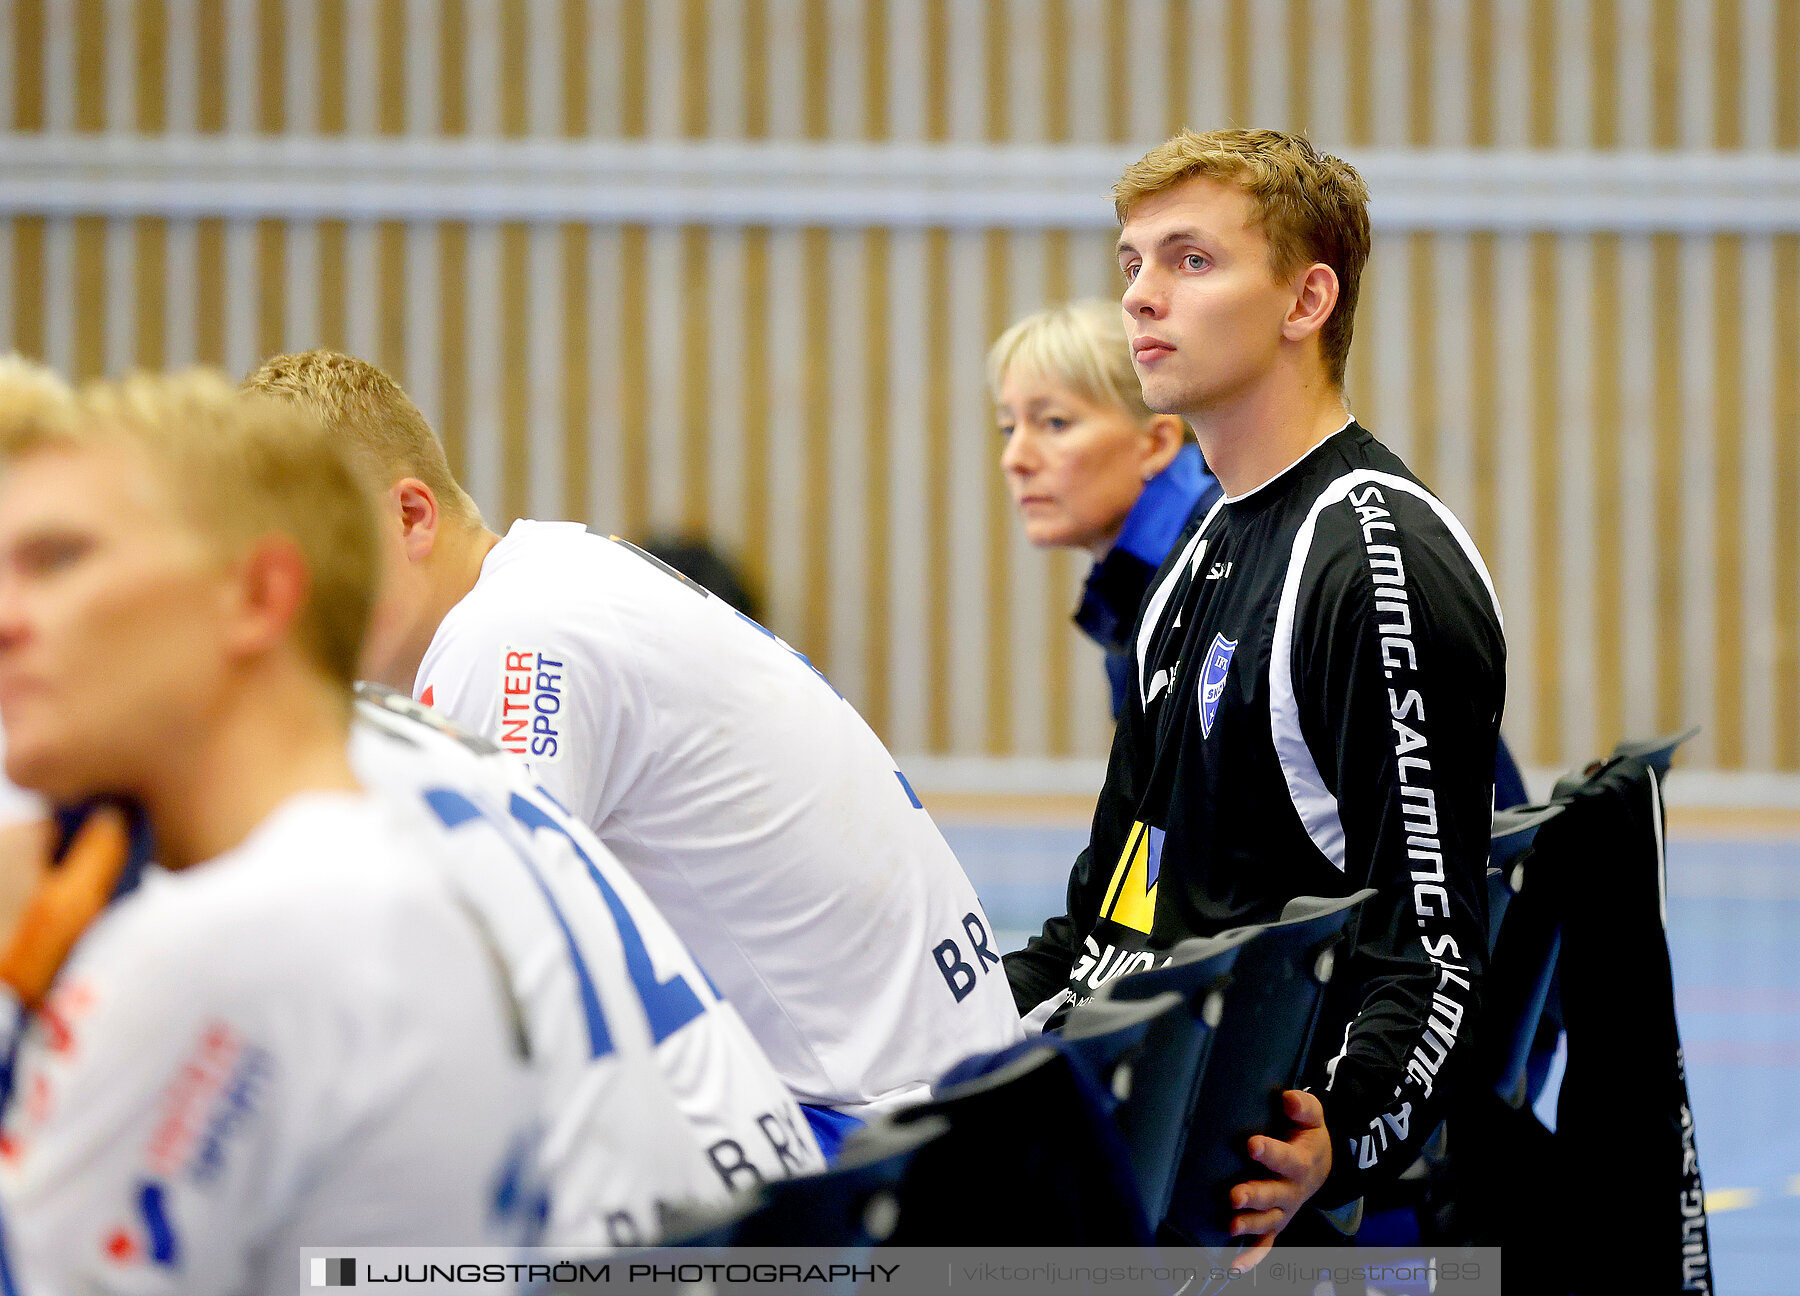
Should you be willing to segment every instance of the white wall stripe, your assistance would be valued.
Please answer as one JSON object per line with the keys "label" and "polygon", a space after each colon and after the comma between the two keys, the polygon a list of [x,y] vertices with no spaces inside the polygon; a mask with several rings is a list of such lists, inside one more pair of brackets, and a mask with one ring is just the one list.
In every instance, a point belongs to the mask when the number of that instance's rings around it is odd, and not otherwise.
{"label": "white wall stripe", "polygon": [[939,524],[948,526],[950,538],[950,622],[946,629],[950,644],[950,680],[953,748],[964,751],[985,751],[988,715],[986,681],[987,644],[985,631],[989,600],[989,569],[977,556],[986,553],[987,474],[993,469],[983,452],[987,447],[983,410],[984,388],[986,255],[982,235],[959,231],[951,236],[949,359],[946,377],[950,399],[949,517]]}
{"label": "white wall stripe", "polygon": [[744,507],[746,480],[743,404],[744,384],[744,236],[740,231],[724,230],[711,234],[707,297],[709,410],[707,422],[707,450],[708,532],[726,545],[734,557],[741,557],[749,546]]}
{"label": "white wall stripe", "polygon": [[[283,103],[285,134],[304,135],[317,130],[319,122],[319,17],[312,5],[288,3],[285,7],[283,27],[284,39]],[[435,17],[419,22],[423,0],[415,0],[409,31],[409,48],[414,56],[423,51],[413,46],[425,28],[431,29],[429,40],[435,45]],[[423,80],[429,81],[434,101],[436,89],[436,70],[434,66],[424,73]],[[409,84],[409,94],[416,95],[421,87],[418,79]],[[429,129],[435,132],[438,124],[434,116],[429,122]],[[190,6],[194,0],[178,0]]]}
{"label": "white wall stripe", "polygon": [[[344,16],[344,46],[345,68],[344,84],[346,128],[351,135],[366,136],[376,134],[378,125],[379,17],[376,0],[348,0]],[[545,75],[543,68],[533,70],[533,82]]]}
{"label": "white wall stripe", "polygon": [[683,401],[687,370],[702,359],[693,352],[691,335],[684,323],[686,301],[682,230],[657,227],[647,235],[645,318],[638,322],[647,343],[646,427],[640,430],[648,442],[649,482],[649,522],[653,529],[680,529],[684,509],[685,491],[685,437]]}
{"label": "white wall stripe", "polygon": [[1409,63],[1413,42],[1413,32],[1409,0],[1370,0],[1373,57],[1380,74],[1371,78],[1370,95],[1373,139],[1381,146],[1398,147],[1409,143],[1411,84]]}
{"label": "white wall stripe", "polygon": [[1260,0],[1248,7],[1249,37],[1253,63],[1251,82],[1251,121],[1243,124],[1259,128],[1287,129],[1290,125],[1289,96],[1290,81],[1288,27],[1290,19],[1288,0]]}
{"label": "white wall stripe", "polygon": [[1435,466],[1429,486],[1463,519],[1471,517],[1475,496],[1473,437],[1475,415],[1471,373],[1472,363],[1471,312],[1469,304],[1474,302],[1469,237],[1447,233],[1432,240],[1436,313],[1434,333],[1435,355],[1425,361],[1434,365],[1437,406],[1431,427],[1419,430],[1435,448]]}
{"label": "white wall stripe", "polygon": [[1680,145],[1685,148],[1704,149],[1712,146],[1714,128],[1713,73],[1714,51],[1714,2],[1699,3],[1691,1],[1676,7],[1679,23],[1679,63],[1678,80]]}
{"label": "white wall stripe", "polygon": [[75,58],[75,4],[67,0],[63,3],[50,3],[42,6],[44,36],[42,78],[45,123],[50,132],[72,131],[75,124],[75,90],[78,80]]}
{"label": "white wall stripe", "polygon": [[1630,149],[1648,149],[1654,138],[1652,96],[1655,86],[1652,40],[1652,0],[1615,0],[1615,24],[1619,73],[1616,79],[1618,99],[1619,146]]}
{"label": "white wall stripe", "polygon": [[[867,586],[867,466],[865,461],[867,373],[865,338],[860,328],[830,329],[826,365],[830,388],[827,517],[811,519],[814,534],[827,536],[826,599],[829,615],[829,658],[833,683],[854,706],[865,707],[872,693],[868,671],[868,624],[863,612],[872,593]],[[831,301],[846,304],[846,315],[867,298],[868,284],[864,258],[866,234],[836,232],[830,237],[828,294]],[[815,473],[826,466],[812,464]]]}
{"label": "white wall stripe", "polygon": [[770,235],[768,265],[770,292],[768,300],[770,376],[769,466],[765,486],[770,500],[768,548],[769,587],[766,596],[770,612],[769,627],[807,654],[821,654],[825,645],[804,642],[805,616],[804,587],[806,530],[797,505],[804,499],[807,464],[804,448],[806,396],[804,368],[808,334],[803,294],[807,271],[802,234],[781,230]]}
{"label": "white wall stripe", "polygon": [[[321,264],[318,225],[308,222],[292,222],[286,226],[284,268],[285,319],[283,327],[284,345],[291,353],[321,346],[323,340],[319,316],[318,288]],[[419,328],[422,322],[409,316],[408,330]]]}
{"label": "white wall stripe", "polygon": [[987,27],[985,6],[973,4],[949,5],[950,137],[955,140],[973,142],[985,139],[987,126]]}
{"label": "white wall stripe", "polygon": [[[16,249],[16,228],[12,219],[0,215],[0,354],[20,350],[22,343],[16,336],[14,316],[16,287],[15,277]],[[5,20],[6,14],[0,11],[0,20]]]}
{"label": "white wall stripe", "polygon": [[43,263],[44,301],[44,362],[66,376],[74,373],[75,284],[74,265],[74,225],[72,217],[54,217],[45,223]]}
{"label": "white wall stripe", "polygon": [[529,71],[526,89],[528,133],[535,137],[555,137],[563,134],[564,84],[565,79],[562,52],[565,36],[561,6],[538,4],[527,11],[526,32],[526,60]]}
{"label": "white wall stripe", "polygon": [[1655,296],[1652,290],[1652,246],[1648,237],[1632,236],[1620,239],[1618,286],[1621,419],[1619,454],[1621,583],[1619,599],[1622,608],[1621,661],[1608,664],[1622,679],[1622,721],[1628,734],[1648,734],[1658,729],[1658,682],[1665,655],[1658,622],[1659,518],[1656,489],[1657,458],[1654,390],[1655,372],[1660,366],[1653,334]]}
{"label": "white wall stripe", "polygon": [[1556,9],[1555,62],[1554,66],[1556,143],[1560,148],[1585,148],[1592,144],[1593,91],[1590,59],[1587,54],[1591,39],[1591,0],[1562,0]]}
{"label": "white wall stripe", "polygon": [[591,0],[588,11],[586,58],[589,74],[587,101],[587,129],[590,136],[604,138],[616,136],[622,132],[623,109],[622,97],[623,51],[621,12],[623,0]]}
{"label": "white wall stripe", "polygon": [[831,0],[827,13],[829,53],[826,84],[827,132],[832,139],[854,140],[863,137],[865,115],[863,89],[867,74],[864,64],[866,7],[862,0]]}
{"label": "white wall stripe", "polygon": [[891,137],[898,141],[922,141],[926,132],[926,108],[923,70],[926,65],[928,41],[923,7],[915,5],[890,5],[887,10],[886,45],[886,64],[887,110]]}
{"label": "white wall stripe", "polygon": [[468,133],[478,137],[498,136],[501,130],[500,67],[502,24],[498,0],[464,0],[467,35],[464,45],[465,75],[464,97]]}
{"label": "white wall stripe", "polygon": [[1050,93],[1061,93],[1061,87],[1047,87],[1048,77],[1046,63],[1048,34],[1044,20],[1045,6],[1037,0],[1008,0],[1005,23],[1012,51],[1008,61],[1007,108],[1010,139],[1025,145],[1045,142],[1048,122],[1047,107]]}
{"label": "white wall stripe", "polygon": [[927,261],[924,234],[907,230],[891,235],[889,258],[890,323],[887,335],[890,367],[888,420],[889,448],[885,463],[889,517],[886,564],[889,605],[889,719],[886,735],[892,750],[912,752],[928,750],[927,725],[932,687],[929,668],[927,599],[932,582],[928,548],[933,531],[945,523],[932,515],[928,495],[929,433],[925,395],[929,378],[926,307]]}
{"label": "white wall stripe", "polygon": [[179,369],[195,364],[197,357],[197,287],[198,261],[197,230],[193,221],[172,219],[165,227],[165,279],[164,366],[170,369]]}
{"label": "white wall stripe", "polygon": [[1776,139],[1776,85],[1781,76],[1793,77],[1800,74],[1793,62],[1793,53],[1781,51],[1777,41],[1776,5],[1790,0],[1739,0],[1741,36],[1739,75],[1740,118],[1743,129],[1742,147],[1748,150],[1762,151],[1774,149]]}
{"label": "white wall stripe", "polygon": [[501,436],[501,371],[499,303],[505,300],[499,228],[489,223],[469,226],[465,242],[467,263],[463,286],[465,304],[466,405],[464,410],[465,466],[462,481],[491,525],[504,532],[511,519],[503,501],[503,446]]}
{"label": "white wall stripe", "polygon": [[106,222],[105,251],[104,369],[108,376],[118,377],[136,367],[137,325],[136,308],[137,241],[135,223],[129,220],[113,219]]}
{"label": "white wall stripe", "polygon": [[[653,138],[677,139],[682,133],[684,82],[689,73],[681,56],[681,24],[683,5],[679,3],[652,3],[644,6],[646,41],[645,58],[649,67],[657,70],[649,78],[646,86],[648,135]],[[795,87],[790,87],[789,94],[795,93]]]}
{"label": "white wall stripe", "polygon": [[408,226],[404,235],[405,285],[401,308],[405,313],[405,385],[409,395],[434,429],[441,431],[443,414],[442,391],[442,314],[440,297],[441,241],[437,226],[422,222]]}
{"label": "white wall stripe", "polygon": [[1502,148],[1523,148],[1530,140],[1531,81],[1527,56],[1530,49],[1529,0],[1490,0],[1491,44],[1494,60],[1491,82],[1493,89],[1493,120],[1496,145]]}
{"label": "white wall stripe", "polygon": [[229,0],[224,9],[225,36],[225,129],[234,135],[247,135],[259,130],[257,91],[260,73],[256,0]]}
{"label": "white wall stripe", "polygon": [[561,227],[545,226],[531,229],[528,243],[527,376],[526,394],[529,446],[527,514],[540,519],[565,519],[565,332],[563,240]]}
{"label": "white wall stripe", "polygon": [[[257,257],[257,232],[254,223],[233,221],[226,224],[224,234],[224,280],[223,363],[229,376],[235,379],[245,376],[262,357],[257,354],[261,311]],[[351,298],[373,294],[350,293]]]}
{"label": "white wall stripe", "polygon": [[1306,110],[1300,125],[1315,143],[1335,154],[1348,142],[1349,102],[1346,63],[1348,56],[1348,25],[1342,4],[1315,5],[1308,12],[1309,66],[1308,83],[1304,85]]}
{"label": "white wall stripe", "polygon": [[622,385],[619,307],[623,240],[618,230],[608,227],[589,229],[586,242],[588,285],[586,305],[589,331],[589,379],[587,518],[601,533],[621,533],[624,528],[623,436],[620,407]]}
{"label": "white wall stripe", "polygon": [[[1534,680],[1536,636],[1536,557],[1531,510],[1521,502],[1498,510],[1497,584],[1506,614],[1509,651],[1508,696],[1503,728],[1517,757],[1525,762],[1540,759]],[[1529,292],[1532,279],[1529,241],[1517,235],[1496,239],[1495,265],[1497,368],[1501,374],[1530,374],[1534,363]],[[1495,449],[1501,500],[1530,501],[1535,493],[1532,469],[1532,412],[1528,385],[1519,381],[1500,384],[1496,424],[1500,432]]]}
{"label": "white wall stripe", "polygon": [[709,96],[706,134],[713,139],[737,139],[743,136],[745,128],[745,0],[711,0],[707,15]]}
{"label": "white wall stripe", "polygon": [[1774,683],[1778,657],[1778,630],[1774,600],[1776,573],[1775,429],[1772,421],[1775,380],[1775,330],[1774,259],[1772,239],[1758,237],[1744,240],[1740,277],[1742,308],[1740,402],[1742,422],[1741,511],[1737,520],[1743,596],[1742,654],[1737,665],[1743,685],[1742,714],[1745,765],[1750,768],[1772,768],[1776,759],[1776,700]]}
{"label": "white wall stripe", "polygon": [[[1169,47],[1166,25],[1166,12],[1163,6],[1143,3],[1128,4],[1125,15],[1127,27],[1128,142],[1139,151],[1146,150],[1167,136],[1170,61],[1172,57],[1182,57],[1186,51],[1172,52]],[[1016,23],[1013,28],[1016,37],[1021,27]],[[1033,33],[1040,43],[1043,34]],[[1271,8],[1275,0],[1264,0]]]}
{"label": "white wall stripe", "polygon": [[1540,566],[1546,577],[1552,568],[1560,574],[1559,628],[1556,660],[1560,663],[1561,703],[1559,756],[1563,762],[1582,761],[1599,754],[1595,699],[1598,682],[1593,652],[1596,625],[1594,467],[1592,300],[1593,286],[1591,246],[1586,236],[1564,236],[1557,241],[1556,269],[1557,281],[1558,424],[1555,441],[1560,453],[1555,469],[1558,483],[1558,547],[1554,557],[1546,555]]}
{"label": "white wall stripe", "polygon": [[[380,319],[386,305],[381,293],[378,228],[369,220],[348,223],[345,233],[345,315],[346,343],[351,353],[374,363],[378,361]],[[497,308],[497,300],[485,302],[475,297],[470,304],[476,310]]]}
{"label": "white wall stripe", "polygon": [[804,80],[804,11],[800,0],[765,0],[765,17],[768,103],[767,108],[768,131],[772,138],[784,140],[798,139],[802,134],[804,101],[799,90]]}
{"label": "white wall stripe", "polygon": [[[128,133],[135,131],[137,123],[137,5],[134,0],[107,0],[105,14],[104,52],[105,68],[106,128],[111,132]],[[0,129],[7,124],[11,94],[4,72],[0,71],[0,105]],[[12,31],[5,5],[0,5],[0,31]],[[10,49],[0,55],[0,69],[10,64]]]}
{"label": "white wall stripe", "polygon": [[1371,301],[1375,354],[1375,381],[1379,426],[1371,429],[1396,453],[1409,462],[1414,454],[1416,431],[1413,420],[1414,366],[1411,331],[1412,309],[1411,249],[1405,237],[1377,240],[1371,260],[1371,274],[1380,276],[1380,288]]}
{"label": "white wall stripe", "polygon": [[405,132],[409,135],[436,133],[441,116],[439,85],[441,58],[437,0],[406,0],[404,35]]}
{"label": "white wall stripe", "polygon": [[1069,134],[1071,141],[1098,144],[1108,139],[1108,91],[1110,80],[1105,15],[1101,4],[1065,4],[1067,43],[1065,50],[1066,84],[1047,86],[1047,93],[1066,97]]}
{"label": "white wall stripe", "polygon": [[[1008,505],[1005,510],[1011,580],[1009,614],[1000,651],[1006,654],[1013,750],[1023,755],[1048,755],[1049,725],[1044,701],[1050,694],[1048,658],[1043,630],[1047,605],[1053,596],[1048,583],[1048,557],[1027,543],[1017,515]],[[1016,320],[1046,305],[1045,265],[1046,249],[1042,234],[1014,234],[1010,240],[1008,278],[1012,290],[1008,320]],[[992,493],[1001,476],[998,461],[999,446],[991,416],[985,422],[971,416],[970,435],[985,462],[984,483]],[[985,400],[976,410],[983,415],[991,411],[991,400]]]}
{"label": "white wall stripe", "polygon": [[[14,128],[17,85],[16,47],[13,40],[0,40],[0,130],[10,131]],[[16,0],[0,0],[0,32],[10,33],[16,31],[17,13]],[[11,312],[10,297],[1,309]]]}
{"label": "white wall stripe", "polygon": [[[1714,514],[1716,458],[1713,435],[1714,267],[1713,242],[1708,236],[1687,236],[1681,242],[1679,364],[1682,377],[1681,463],[1675,467],[1681,478],[1681,552],[1678,559],[1682,585],[1682,723],[1705,723],[1714,715],[1716,590]],[[1716,756],[1717,727],[1709,725],[1689,745],[1689,758],[1697,765],[1710,765]]]}
{"label": "white wall stripe", "polygon": [[1227,69],[1227,0],[1188,0],[1188,36],[1192,53],[1188,63],[1188,102],[1190,106],[1188,126],[1197,131],[1204,132],[1230,125],[1229,83]]}
{"label": "white wall stripe", "polygon": [[1470,94],[1468,90],[1471,60],[1469,7],[1464,0],[1431,0],[1431,22],[1432,144],[1440,146],[1464,147],[1470,140]]}

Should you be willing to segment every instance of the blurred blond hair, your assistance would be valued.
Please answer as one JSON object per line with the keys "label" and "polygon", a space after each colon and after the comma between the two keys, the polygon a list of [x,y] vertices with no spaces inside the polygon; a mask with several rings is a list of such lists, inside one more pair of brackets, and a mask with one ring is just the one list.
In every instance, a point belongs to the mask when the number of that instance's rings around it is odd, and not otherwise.
{"label": "blurred blond hair", "polygon": [[246,389],[294,401],[307,410],[368,469],[382,490],[404,477],[415,477],[430,489],[444,512],[468,527],[481,526],[480,509],[452,475],[443,447],[420,411],[396,382],[378,367],[349,355],[324,349],[270,357],[243,381]]}
{"label": "blurred blond hair", "polygon": [[166,376],[136,374],[121,381],[87,384],[55,417],[6,418],[6,387],[0,370],[0,464],[9,464],[38,452],[119,447],[140,456],[179,519],[189,524],[221,562],[232,562],[270,534],[284,536],[300,550],[308,575],[308,595],[294,627],[301,648],[328,679],[345,686],[347,704],[377,593],[381,567],[374,499],[363,475],[310,414],[295,405],[241,390],[220,372],[197,369]]}
{"label": "blurred blond hair", "polygon": [[15,353],[0,355],[0,426],[24,429],[40,424],[58,425],[70,418],[75,406],[75,394],[70,385],[52,369]]}
{"label": "blurred blond hair", "polygon": [[1321,352],[1330,382],[1343,386],[1361,277],[1369,255],[1371,239],[1366,185],[1352,166],[1338,158],[1317,152],[1305,136],[1272,130],[1222,130],[1200,135],[1185,129],[1128,166],[1114,188],[1115,209],[1122,225],[1137,204],[1195,178],[1236,185],[1251,198],[1259,225],[1271,248],[1271,272],[1282,280],[1311,264],[1323,263],[1335,271],[1340,289],[1336,305],[1320,332]]}
{"label": "blurred blond hair", "polygon": [[1060,304],[1023,317],[1008,327],[991,347],[987,359],[987,376],[991,394],[998,401],[1000,386],[1010,370],[1029,372],[1063,385],[1093,403],[1121,408],[1140,424],[1155,416],[1144,402],[1119,304],[1101,299],[1087,299]]}

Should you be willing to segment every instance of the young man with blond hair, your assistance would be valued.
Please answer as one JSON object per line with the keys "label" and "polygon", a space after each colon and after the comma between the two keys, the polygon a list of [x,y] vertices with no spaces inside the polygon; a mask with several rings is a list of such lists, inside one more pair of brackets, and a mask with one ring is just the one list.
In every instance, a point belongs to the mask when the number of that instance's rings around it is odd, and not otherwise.
{"label": "young man with blond hair", "polygon": [[392,808],[361,791],[347,757],[352,684],[375,594],[379,559],[371,500],[351,466],[302,412],[199,373],[88,388],[69,408],[0,409],[0,687],[8,775],[61,805],[105,797],[137,806],[154,837],[159,865],[109,908],[125,849],[120,815],[103,811],[41,881],[22,918],[0,938],[0,976],[25,1021],[0,1146],[0,1272],[9,1290],[223,1293],[288,1287],[302,1245],[464,1244],[520,1240],[532,1225],[537,1081],[517,1043],[510,996],[476,924]]}
{"label": "young man with blond hair", "polygon": [[[767,631],[631,545],[592,534],[578,523],[517,521],[503,538],[445,504],[430,478],[443,455],[400,390],[366,363],[328,352],[272,358],[246,380],[251,389],[292,397],[325,414],[333,433],[382,473],[384,528],[399,574],[366,658],[368,674],[437,708],[528,761],[541,784],[612,850],[688,945],[724,998],[734,1005],[829,1149],[867,1113],[922,1098],[943,1071],[970,1054],[1004,1047],[1022,1037],[987,919],[960,865],[875,734],[808,661]],[[411,450],[390,458],[393,428],[412,428]],[[359,393],[379,391],[379,409],[362,405]]]}
{"label": "young man with blond hair", "polygon": [[1006,964],[1021,1011],[1090,994],[1109,978],[1149,964],[1183,938],[1276,919],[1291,897],[1377,890],[1354,919],[1354,951],[1340,964],[1321,1028],[1336,1052],[1307,1091],[1285,1094],[1286,1136],[1251,1138],[1248,1150],[1274,1177],[1233,1187],[1234,1232],[1258,1240],[1242,1260],[1253,1264],[1310,1197],[1331,1208],[1408,1165],[1439,1122],[1469,1054],[1485,956],[1485,863],[1505,657],[1500,612],[1482,559],[1452,513],[1348,413],[1342,387],[1360,278],[1370,248],[1365,186],[1352,168],[1295,136],[1271,131],[1182,132],[1127,169],[1115,190],[1125,319],[1146,404],[1187,418],[1226,496],[1189,528],[1154,581],[1134,633],[1130,689],[1087,849],[1072,871],[1068,910]]}

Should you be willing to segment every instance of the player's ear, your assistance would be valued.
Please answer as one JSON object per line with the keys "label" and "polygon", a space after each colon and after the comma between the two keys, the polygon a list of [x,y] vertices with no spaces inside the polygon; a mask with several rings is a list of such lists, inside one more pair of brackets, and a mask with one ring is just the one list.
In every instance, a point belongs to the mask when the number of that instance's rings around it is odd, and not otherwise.
{"label": "player's ear", "polygon": [[256,541],[237,568],[228,634],[229,647],[248,656],[265,652],[282,641],[291,631],[306,604],[311,585],[310,570],[297,544],[286,536],[271,534]]}
{"label": "player's ear", "polygon": [[1167,468],[1182,448],[1187,435],[1187,424],[1178,415],[1158,414],[1147,420],[1143,427],[1147,440],[1146,454],[1142,464],[1142,474],[1146,482]]}
{"label": "player's ear", "polygon": [[1290,341],[1300,341],[1319,332],[1335,307],[1339,292],[1338,278],[1331,267],[1322,263],[1312,263],[1298,281],[1294,301],[1283,323],[1283,337]]}
{"label": "player's ear", "polygon": [[434,548],[441,520],[438,504],[430,487],[416,478],[405,477],[389,488],[386,497],[390,516],[397,515],[402,547],[408,560],[412,562],[422,561],[429,556]]}

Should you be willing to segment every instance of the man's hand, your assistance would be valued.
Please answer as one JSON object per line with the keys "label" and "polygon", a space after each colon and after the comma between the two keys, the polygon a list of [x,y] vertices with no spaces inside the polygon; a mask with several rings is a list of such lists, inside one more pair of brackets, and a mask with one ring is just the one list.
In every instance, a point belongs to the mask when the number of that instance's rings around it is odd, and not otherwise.
{"label": "man's hand", "polygon": [[114,806],[102,806],[89,815],[78,829],[61,863],[52,868],[46,848],[37,861],[37,879],[21,914],[0,951],[0,980],[10,987],[27,1010],[39,1005],[77,939],[107,904],[125,866],[129,851],[129,832],[124,814]]}
{"label": "man's hand", "polygon": [[1276,1178],[1243,1182],[1231,1189],[1230,1202],[1235,1213],[1230,1231],[1233,1236],[1253,1235],[1254,1244],[1232,1261],[1233,1271],[1245,1272],[1261,1261],[1273,1247],[1275,1236],[1290,1223],[1297,1212],[1323,1185],[1331,1169],[1332,1152],[1321,1103],[1313,1094],[1290,1089],[1283,1094],[1283,1111],[1292,1125],[1286,1141],[1257,1135],[1248,1140],[1249,1156],[1275,1173]]}

